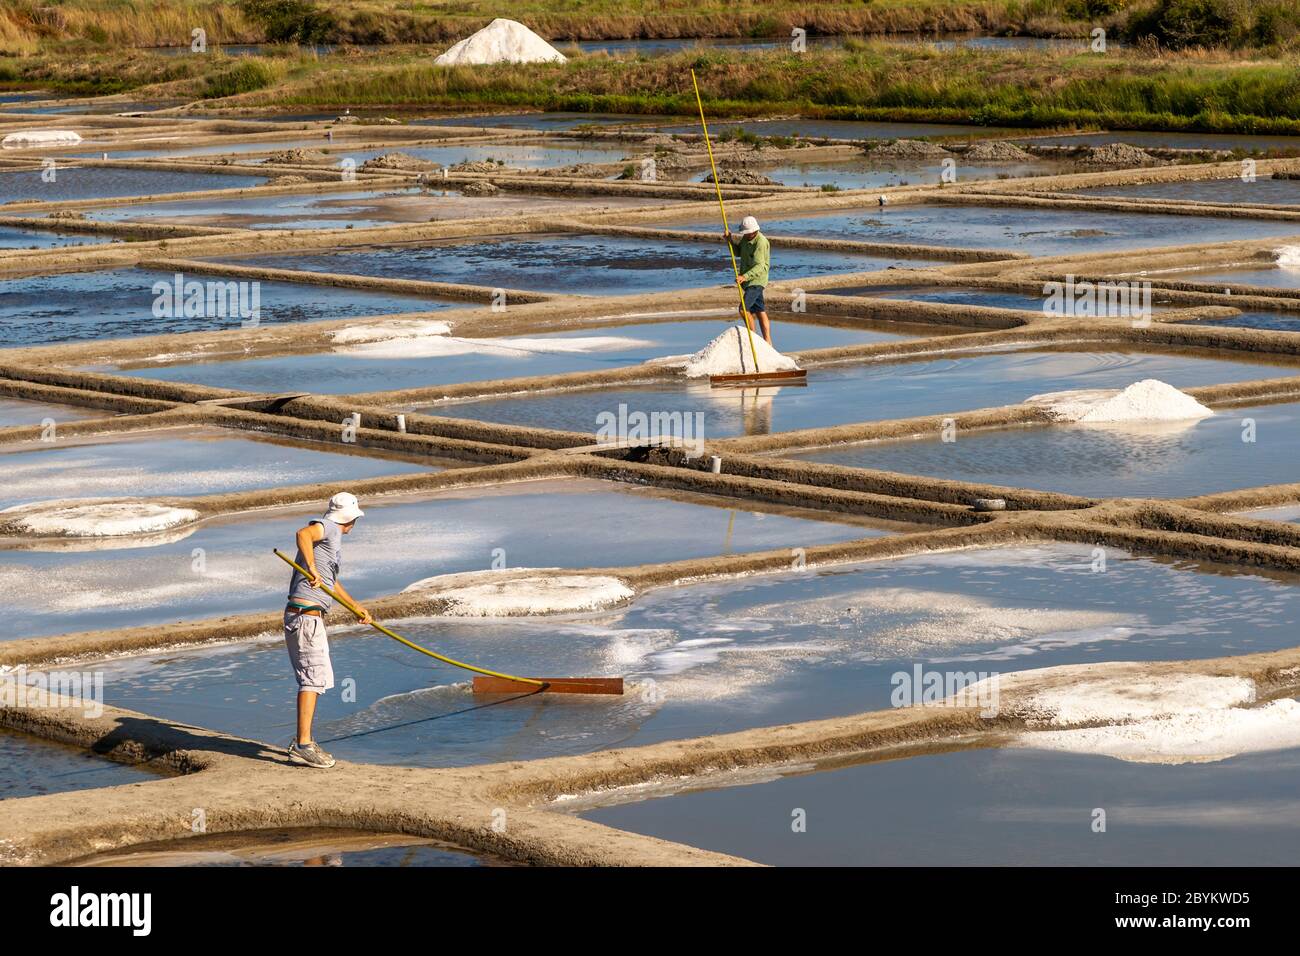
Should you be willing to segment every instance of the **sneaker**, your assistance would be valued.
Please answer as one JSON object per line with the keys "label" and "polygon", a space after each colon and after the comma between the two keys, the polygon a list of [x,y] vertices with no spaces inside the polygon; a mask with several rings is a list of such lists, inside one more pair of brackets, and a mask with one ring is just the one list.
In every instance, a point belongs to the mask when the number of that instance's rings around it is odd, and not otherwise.
{"label": "sneaker", "polygon": [[318,744],[314,741],[305,745],[299,744],[295,741],[290,743],[287,749],[291,762],[297,762],[314,768],[325,769],[333,767],[336,763],[335,758],[320,748]]}

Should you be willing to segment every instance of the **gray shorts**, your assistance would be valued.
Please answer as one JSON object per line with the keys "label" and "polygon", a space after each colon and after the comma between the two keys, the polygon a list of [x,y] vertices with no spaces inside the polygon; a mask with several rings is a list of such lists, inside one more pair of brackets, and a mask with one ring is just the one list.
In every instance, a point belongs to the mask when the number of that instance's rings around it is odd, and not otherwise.
{"label": "gray shorts", "polygon": [[323,617],[299,613],[296,609],[287,608],[284,615],[284,631],[287,650],[300,690],[322,693],[334,687],[334,679],[325,624]]}

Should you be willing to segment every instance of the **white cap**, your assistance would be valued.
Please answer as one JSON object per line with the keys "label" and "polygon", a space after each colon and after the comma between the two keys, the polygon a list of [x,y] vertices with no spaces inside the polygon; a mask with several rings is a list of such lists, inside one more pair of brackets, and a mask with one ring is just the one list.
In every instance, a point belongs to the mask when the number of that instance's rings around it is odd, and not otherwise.
{"label": "white cap", "polygon": [[351,493],[341,492],[334,495],[330,500],[324,518],[341,525],[349,524],[364,515],[358,504],[357,498]]}
{"label": "white cap", "polygon": [[741,235],[746,235],[759,232],[760,228],[759,224],[755,217],[751,216],[745,216],[741,222],[740,231]]}

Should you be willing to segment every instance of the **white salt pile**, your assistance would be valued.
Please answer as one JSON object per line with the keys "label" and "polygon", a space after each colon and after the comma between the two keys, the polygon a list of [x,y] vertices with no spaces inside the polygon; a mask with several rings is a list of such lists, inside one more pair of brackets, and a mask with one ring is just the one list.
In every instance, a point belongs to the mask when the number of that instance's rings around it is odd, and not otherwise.
{"label": "white salt pile", "polygon": [[621,336],[580,336],[564,338],[528,337],[470,338],[450,336],[447,323],[397,320],[369,326],[351,326],[335,331],[331,338],[342,345],[336,352],[371,359],[392,359],[431,358],[474,354],[510,358],[523,358],[531,355],[584,353],[651,346],[649,342]]}
{"label": "white salt pile", "polygon": [[[799,367],[793,360],[775,350],[756,331],[752,337],[752,352],[750,334],[742,324],[728,328],[700,351],[691,355],[666,357],[654,360],[654,364],[681,367],[686,377],[695,378],[717,375],[793,370]],[[754,353],[759,361],[756,370],[754,363]]]}
{"label": "white salt pile", "polygon": [[559,569],[530,569],[526,572],[509,573],[485,571],[436,576],[415,582],[403,590],[423,592],[431,599],[450,601],[450,607],[440,613],[450,616],[474,617],[522,616],[586,612],[607,609],[624,603],[632,598],[635,592],[618,578],[610,576],[557,573]]}
{"label": "white salt pile", "polygon": [[1281,268],[1297,270],[1300,270],[1300,246],[1292,245],[1279,247],[1275,252],[1277,265]]}
{"label": "white salt pile", "polygon": [[1260,707],[1197,711],[1107,727],[1045,732],[1022,736],[1015,742],[1021,746],[1072,753],[1097,754],[1136,763],[1180,764],[1214,762],[1242,754],[1300,747],[1300,703],[1284,698]]}
{"label": "white salt pile", "polygon": [[1253,702],[1256,694],[1254,682],[1246,678],[1214,677],[1192,674],[1137,678],[1127,676],[1100,679],[1065,685],[1038,692],[1026,698],[1021,707],[1029,714],[1029,723],[1063,726],[1094,722],[1113,723],[1232,707]]}
{"label": "white salt pile", "polygon": [[519,22],[499,17],[473,35],[456,43],[434,61],[436,65],[474,65],[499,63],[564,62],[567,58],[534,32]]}
{"label": "white salt pile", "polygon": [[338,344],[348,344],[365,343],[439,335],[447,335],[450,331],[450,327],[445,321],[394,320],[361,326],[348,326],[331,332],[331,339]]}
{"label": "white salt pile", "polygon": [[62,145],[76,145],[82,141],[82,137],[74,131],[60,130],[28,130],[8,134],[0,143],[0,147],[11,148]]}
{"label": "white salt pile", "polygon": [[1074,753],[1097,754],[1133,762],[1173,764],[1212,762],[1245,753],[1300,747],[1300,704],[1288,698],[1252,708],[1256,693],[1254,682],[1246,678],[1193,675],[1173,675],[1141,679],[1113,678],[1066,686],[1035,694],[1025,702],[1031,713],[1039,714],[1028,722],[1055,726],[1106,721],[1107,726],[1033,732],[1019,735],[1013,743],[1017,746]]}
{"label": "white salt pile", "polygon": [[1154,379],[1147,379],[1133,384],[1122,390],[1072,391],[1049,393],[1032,396],[1025,402],[1042,406],[1054,420],[1063,422],[1102,423],[1191,421],[1213,416],[1213,411],[1174,387]]}
{"label": "white salt pile", "polygon": [[0,510],[0,529],[11,534],[28,534],[40,536],[90,537],[108,537],[143,534],[164,530],[197,520],[200,516],[197,511],[140,501],[80,499],[64,499],[19,505]]}

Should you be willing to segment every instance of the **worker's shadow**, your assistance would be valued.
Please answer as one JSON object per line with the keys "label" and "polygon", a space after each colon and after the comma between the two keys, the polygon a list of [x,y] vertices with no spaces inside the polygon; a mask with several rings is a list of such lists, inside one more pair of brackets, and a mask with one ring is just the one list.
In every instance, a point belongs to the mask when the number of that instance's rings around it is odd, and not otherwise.
{"label": "worker's shadow", "polygon": [[[101,737],[89,748],[94,753],[106,755],[121,747],[130,750],[144,751],[144,763],[156,763],[171,753],[190,752],[195,757],[193,770],[201,769],[203,754],[219,754],[289,765],[288,757],[284,750],[254,741],[250,741],[147,716],[124,716],[117,719],[115,728]],[[184,773],[184,759],[180,765]]]}

